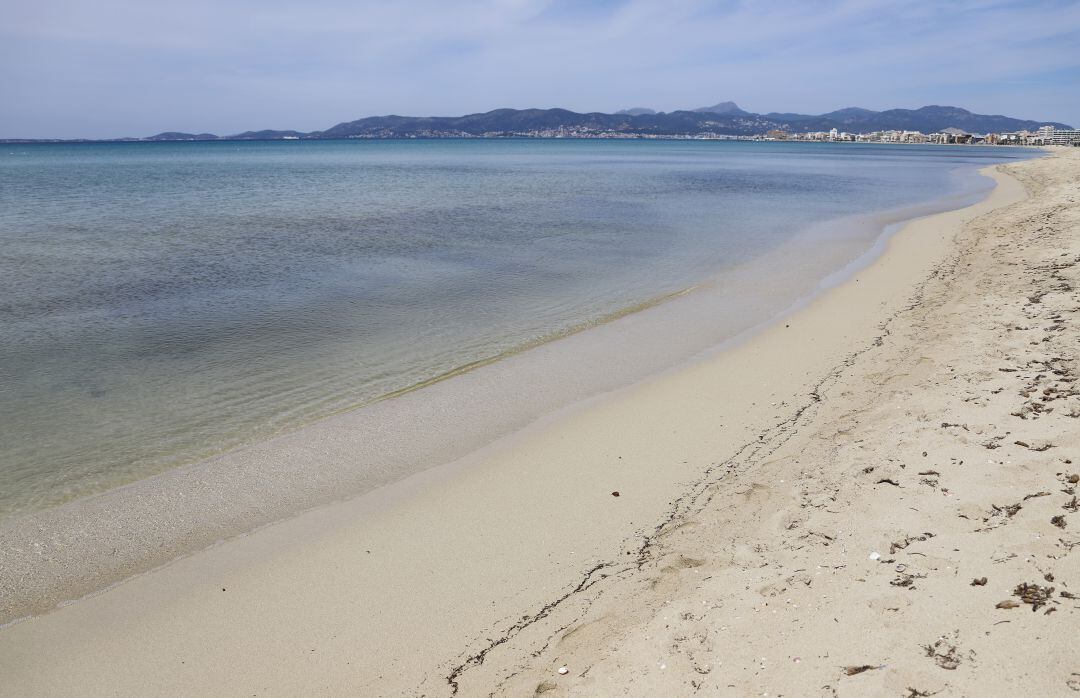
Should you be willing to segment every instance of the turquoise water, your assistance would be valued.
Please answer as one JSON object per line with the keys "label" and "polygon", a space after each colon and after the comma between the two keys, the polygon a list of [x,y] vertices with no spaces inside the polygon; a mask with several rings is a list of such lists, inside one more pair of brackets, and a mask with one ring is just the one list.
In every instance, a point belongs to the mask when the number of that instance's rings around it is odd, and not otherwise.
{"label": "turquoise water", "polygon": [[[796,239],[834,246],[828,223],[854,215],[893,210],[985,188],[975,168],[1032,154],[1018,149],[723,142],[454,140],[36,145],[0,146],[0,515],[41,508],[159,472],[430,380],[460,367],[524,347],[752,264]],[[879,224],[845,234],[844,259],[866,250],[881,232]],[[836,268],[835,254],[827,265],[799,264],[807,289]]]}

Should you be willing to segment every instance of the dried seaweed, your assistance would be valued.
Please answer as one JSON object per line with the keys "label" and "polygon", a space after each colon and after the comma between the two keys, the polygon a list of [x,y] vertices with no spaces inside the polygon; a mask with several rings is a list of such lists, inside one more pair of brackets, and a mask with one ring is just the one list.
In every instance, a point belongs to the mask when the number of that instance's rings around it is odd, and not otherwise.
{"label": "dried seaweed", "polygon": [[859,674],[869,670],[879,669],[879,666],[869,665],[859,665],[855,666],[849,666],[844,668],[845,675],[851,676]]}
{"label": "dried seaweed", "polygon": [[1033,611],[1048,603],[1052,598],[1055,587],[1045,587],[1032,583],[1023,583],[1014,588],[1013,595],[1019,597],[1023,603],[1031,605]]}
{"label": "dried seaweed", "polygon": [[933,659],[938,666],[947,670],[954,670],[961,664],[962,659],[957,650],[956,646],[946,641],[946,638],[939,638],[936,642],[931,645],[923,646],[927,656]]}

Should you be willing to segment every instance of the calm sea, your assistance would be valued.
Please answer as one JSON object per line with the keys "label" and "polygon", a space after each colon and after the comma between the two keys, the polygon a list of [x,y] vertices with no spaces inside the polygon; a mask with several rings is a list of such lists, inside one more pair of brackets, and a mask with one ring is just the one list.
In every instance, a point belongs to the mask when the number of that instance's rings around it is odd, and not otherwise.
{"label": "calm sea", "polygon": [[[988,187],[975,168],[1032,154],[1018,149],[722,142],[451,140],[39,145],[0,145],[0,515],[46,507],[162,471],[442,376],[461,367],[550,339],[683,289],[741,271],[796,240],[809,252],[783,274],[785,293],[808,293],[824,277],[871,247],[884,225],[875,213],[903,211],[921,204],[955,205]],[[744,284],[743,297],[776,293],[763,270],[760,284]]]}

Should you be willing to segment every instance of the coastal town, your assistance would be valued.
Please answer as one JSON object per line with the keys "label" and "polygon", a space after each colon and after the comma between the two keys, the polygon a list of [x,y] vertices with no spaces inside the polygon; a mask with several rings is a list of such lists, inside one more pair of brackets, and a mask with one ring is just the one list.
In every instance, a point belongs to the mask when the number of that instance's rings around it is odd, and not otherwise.
{"label": "coastal town", "polygon": [[[879,112],[857,107],[849,107],[818,115],[791,113],[757,114],[740,109],[734,102],[722,102],[713,106],[667,113],[638,108],[608,114],[600,112],[579,113],[559,108],[535,109],[499,109],[456,116],[426,117],[392,115],[368,116],[315,131],[263,129],[224,135],[202,132],[165,131],[152,136],[110,138],[108,142],[213,141],[289,141],[351,139],[370,140],[395,139],[583,139],[718,140],[915,144],[963,144],[1037,146],[1080,144],[1080,131],[1063,122],[1021,119],[1000,115],[977,114],[959,107],[930,105],[914,109],[893,109]],[[0,139],[0,143],[69,142],[61,139]]]}
{"label": "coastal town", "polygon": [[[737,135],[706,131],[688,134],[661,134],[643,133],[619,129],[599,129],[587,126],[561,126],[553,128],[512,131],[491,131],[478,134],[454,130],[422,130],[398,137],[421,139],[430,138],[571,138],[669,140],[710,140],[879,143],[904,144],[949,144],[1040,146],[1080,146],[1080,129],[1058,129],[1053,126],[1044,126],[1035,131],[1023,130],[1010,132],[970,133],[958,128],[947,128],[929,134],[916,130],[886,130],[857,133],[837,130],[802,132],[773,129],[761,134]],[[355,139],[373,139],[391,137],[387,134],[375,132],[346,136]]]}
{"label": "coastal town", "polygon": [[834,128],[826,132],[792,133],[776,130],[767,132],[762,140],[824,141],[839,142],[966,144],[1042,146],[1047,145],[1067,145],[1080,146],[1080,130],[1064,130],[1049,126],[1044,126],[1035,131],[1022,130],[1014,132],[1000,133],[972,134],[957,128],[947,128],[935,133],[926,134],[916,130],[889,130],[866,133],[855,133],[841,132]]}

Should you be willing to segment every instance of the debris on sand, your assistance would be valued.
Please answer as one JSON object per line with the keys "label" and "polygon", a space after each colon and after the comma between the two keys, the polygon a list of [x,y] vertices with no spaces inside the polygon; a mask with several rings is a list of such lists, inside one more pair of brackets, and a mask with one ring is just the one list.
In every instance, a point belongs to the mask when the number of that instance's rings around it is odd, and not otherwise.
{"label": "debris on sand", "polygon": [[924,532],[920,535],[916,536],[907,536],[901,541],[890,543],[890,555],[896,554],[900,550],[906,549],[912,542],[924,542],[936,535],[931,532]]}
{"label": "debris on sand", "polygon": [[955,645],[949,642],[946,638],[941,637],[934,644],[923,646],[927,656],[933,659],[938,666],[947,670],[954,670],[961,664],[962,660]]}
{"label": "debris on sand", "polygon": [[1018,597],[1025,603],[1031,605],[1033,611],[1048,603],[1052,598],[1055,587],[1043,587],[1036,584],[1023,583],[1014,588],[1013,595]]}
{"label": "debris on sand", "polygon": [[1066,520],[1064,515],[1057,515],[1051,518],[1051,523],[1059,528],[1063,529],[1066,528]]}
{"label": "debris on sand", "polygon": [[897,577],[890,581],[890,585],[911,590],[915,590],[914,581],[917,579],[924,579],[928,575],[922,574],[915,574],[903,572],[900,572]]}
{"label": "debris on sand", "polygon": [[1020,503],[1017,503],[1004,507],[1004,511],[1006,516],[1010,518],[1016,514],[1022,507]]}
{"label": "debris on sand", "polygon": [[859,674],[869,670],[873,670],[881,668],[880,666],[868,665],[859,665],[857,666],[849,666],[844,668],[845,674],[851,676]]}
{"label": "debris on sand", "polygon": [[[983,531],[991,530],[994,528],[1005,523],[1019,512],[1023,508],[1019,502],[1014,504],[1003,506],[992,504],[990,510],[986,516],[981,520],[990,526],[976,530]],[[1004,517],[1003,519],[998,517]]]}
{"label": "debris on sand", "polygon": [[986,576],[979,578],[974,578],[970,584],[972,586],[985,586],[988,580]]}

